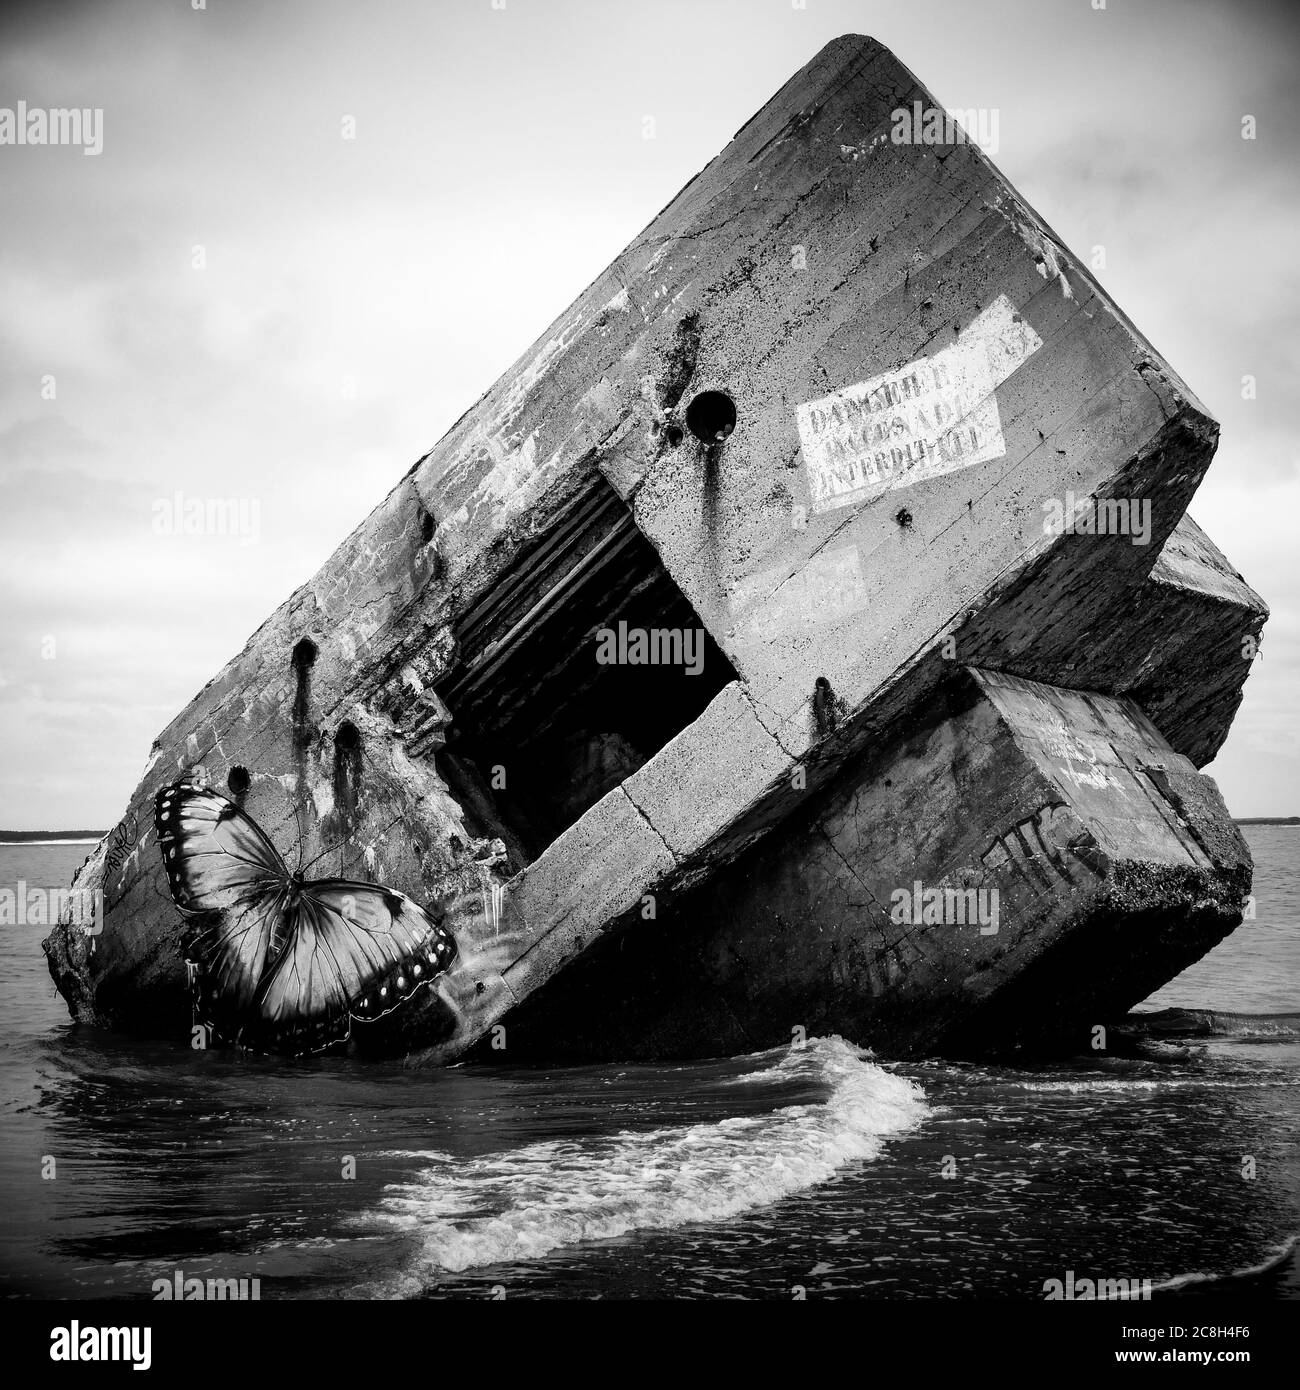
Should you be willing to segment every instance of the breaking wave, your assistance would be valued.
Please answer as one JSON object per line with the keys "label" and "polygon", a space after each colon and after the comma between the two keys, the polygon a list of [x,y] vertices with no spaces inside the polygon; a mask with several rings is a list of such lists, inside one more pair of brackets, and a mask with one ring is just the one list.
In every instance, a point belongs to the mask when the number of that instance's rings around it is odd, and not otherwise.
{"label": "breaking wave", "polygon": [[876,1157],[887,1139],[915,1128],[928,1111],[923,1090],[912,1081],[890,1074],[838,1037],[811,1040],[772,1066],[773,1052],[754,1057],[766,1076],[814,1083],[826,1093],[819,1101],[711,1123],[543,1142],[475,1158],[452,1159],[440,1153],[413,1181],[389,1187],[380,1206],[364,1220],[414,1236],[419,1242],[415,1263],[396,1283],[368,1291],[396,1296],[418,1291],[428,1274],[538,1258],[557,1248],[648,1230],[723,1219],[770,1204],[827,1180],[843,1165]]}
{"label": "breaking wave", "polygon": [[1176,1292],[1194,1285],[1209,1284],[1228,1284],[1240,1280],[1247,1280],[1271,1273],[1285,1266],[1300,1248],[1300,1235],[1295,1235],[1270,1250],[1262,1261],[1222,1273],[1193,1272],[1175,1276],[1153,1285],[1153,1293],[1165,1293]]}
{"label": "breaking wave", "polygon": [[1125,1020],[1127,1030],[1146,1036],[1161,1038],[1232,1037],[1257,1040],[1287,1040],[1300,1038],[1300,1013],[1253,1014],[1204,1009],[1171,1008],[1155,1012],[1130,1014]]}

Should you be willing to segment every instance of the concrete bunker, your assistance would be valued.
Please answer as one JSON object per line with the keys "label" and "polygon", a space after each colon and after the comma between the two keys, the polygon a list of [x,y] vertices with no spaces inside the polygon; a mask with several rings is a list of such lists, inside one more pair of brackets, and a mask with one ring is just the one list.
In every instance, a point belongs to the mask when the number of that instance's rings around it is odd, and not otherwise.
{"label": "concrete bunker", "polygon": [[437,688],[452,716],[445,747],[436,754],[436,764],[478,833],[502,836],[519,865],[529,862],[610,790],[634,772],[699,715],[736,673],[612,487],[594,470],[542,535],[521,550],[498,584],[464,615],[457,627],[459,661]]}

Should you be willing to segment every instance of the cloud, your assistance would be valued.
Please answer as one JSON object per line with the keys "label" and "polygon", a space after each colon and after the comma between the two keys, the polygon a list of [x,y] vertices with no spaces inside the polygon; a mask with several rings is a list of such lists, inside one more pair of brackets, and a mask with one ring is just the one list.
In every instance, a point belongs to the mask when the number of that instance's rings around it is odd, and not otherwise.
{"label": "cloud", "polygon": [[[72,149],[0,149],[7,198],[0,238],[0,587],[0,824],[115,820],[157,731],[339,543],[406,471],[801,63],[833,36],[862,27],[860,5],[824,0],[804,11],[703,0],[634,5],[353,5],[339,1],[161,6],[121,1],[6,10],[0,17],[0,90],[35,104],[104,107],[104,153],[91,159]],[[1300,604],[1287,535],[1297,473],[1288,398],[1297,372],[1300,269],[1290,251],[1296,217],[1294,19],[1271,4],[1110,6],[1006,0],[973,7],[953,0],[882,14],[880,35],[946,103],[1001,108],[999,165],[1076,252],[1106,246],[1101,282],[1223,422],[1223,448],[1192,511],[1275,607],[1235,732],[1215,767],[1239,812],[1276,809],[1293,793],[1295,768],[1256,747],[1289,748]],[[152,507],[178,490],[190,497],[258,500],[260,538],[158,536]],[[1259,137],[1250,148],[1238,136],[1242,112],[1258,116]],[[1241,399],[1242,375],[1257,377],[1256,400]],[[642,115],[656,116],[656,139],[641,139]]]}

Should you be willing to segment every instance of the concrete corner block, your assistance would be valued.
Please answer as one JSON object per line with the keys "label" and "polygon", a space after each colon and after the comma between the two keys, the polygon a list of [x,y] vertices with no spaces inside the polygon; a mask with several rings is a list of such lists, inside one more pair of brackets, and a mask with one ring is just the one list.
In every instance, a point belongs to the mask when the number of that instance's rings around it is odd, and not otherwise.
{"label": "concrete corner block", "polygon": [[784,774],[790,759],[772,734],[762,725],[738,681],[721,690],[699,718],[666,745],[623,784],[628,795],[679,859],[699,850],[759,800],[771,783]]}
{"label": "concrete corner block", "polygon": [[593,937],[638,901],[642,894],[671,871],[676,860],[621,788],[614,788],[556,840],[509,887],[510,902],[526,923],[530,945],[502,975],[516,997],[522,998],[587,945]]}

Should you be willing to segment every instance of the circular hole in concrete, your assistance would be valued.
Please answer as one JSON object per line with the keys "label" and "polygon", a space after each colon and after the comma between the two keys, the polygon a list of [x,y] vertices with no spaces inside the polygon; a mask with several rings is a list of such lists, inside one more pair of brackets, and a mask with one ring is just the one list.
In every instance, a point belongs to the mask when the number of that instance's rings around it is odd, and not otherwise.
{"label": "circular hole in concrete", "polygon": [[292,650],[291,659],[292,666],[300,671],[311,667],[316,659],[318,650],[316,643],[309,638],[305,637],[297,642]]}
{"label": "circular hole in concrete", "polygon": [[237,765],[230,769],[227,779],[227,785],[230,792],[237,797],[248,791],[251,781],[250,775],[246,767]]}
{"label": "circular hole in concrete", "polygon": [[362,740],[358,728],[349,720],[344,720],[339,726],[335,736],[335,745],[338,750],[349,751],[359,748]]}
{"label": "circular hole in concrete", "polygon": [[895,519],[900,526],[905,529],[911,529],[913,522],[913,517],[909,510],[905,508],[901,508],[896,514]]}
{"label": "circular hole in concrete", "polygon": [[665,438],[668,445],[673,448],[677,447],[682,441],[684,437],[684,432],[680,426],[673,424],[669,424],[665,430]]}
{"label": "circular hole in concrete", "polygon": [[685,420],[687,427],[697,439],[707,443],[715,443],[726,439],[734,429],[737,418],[736,406],[731,398],[726,392],[710,390],[699,393],[694,397],[687,409]]}

